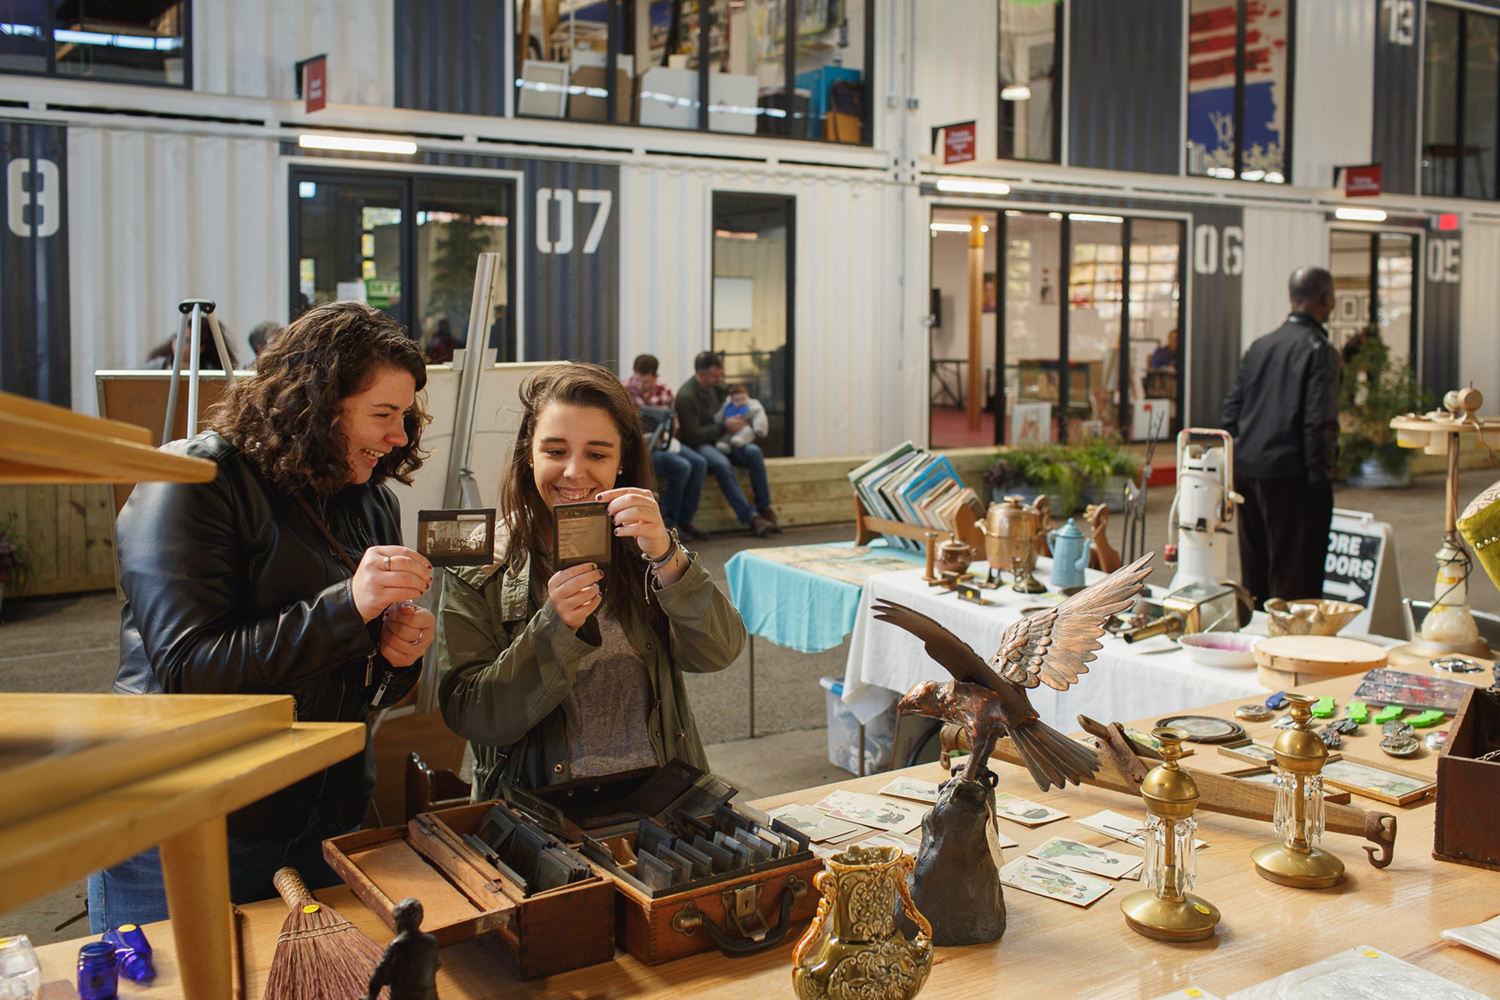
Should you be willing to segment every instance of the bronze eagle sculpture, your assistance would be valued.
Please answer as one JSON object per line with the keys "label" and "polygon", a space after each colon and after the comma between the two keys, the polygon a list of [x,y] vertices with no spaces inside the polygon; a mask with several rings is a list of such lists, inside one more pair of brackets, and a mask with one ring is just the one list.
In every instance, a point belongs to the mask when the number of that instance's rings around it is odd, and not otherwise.
{"label": "bronze eagle sculpture", "polygon": [[927,680],[912,686],[898,705],[901,711],[935,718],[967,729],[973,749],[963,777],[976,781],[998,737],[1010,735],[1018,754],[1041,790],[1074,782],[1100,769],[1097,756],[1091,749],[1041,722],[1025,691],[1042,683],[1062,692],[1078,680],[1101,646],[1099,639],[1109,618],[1130,606],[1149,574],[1153,551],[1052,608],[1023,617],[1005,629],[1000,647],[988,661],[937,621],[900,604],[882,600],[874,604],[875,619],[893,624],[921,639],[928,654],[955,678],[943,684]]}

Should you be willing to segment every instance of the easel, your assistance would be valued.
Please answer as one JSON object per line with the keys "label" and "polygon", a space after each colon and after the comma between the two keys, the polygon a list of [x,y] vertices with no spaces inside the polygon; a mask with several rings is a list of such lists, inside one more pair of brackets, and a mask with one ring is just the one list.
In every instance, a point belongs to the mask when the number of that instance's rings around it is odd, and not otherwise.
{"label": "easel", "polygon": [[203,320],[206,316],[221,361],[225,366],[226,378],[232,383],[235,377],[233,362],[214,313],[216,305],[212,300],[188,299],[179,303],[178,308],[181,315],[170,382],[166,416],[161,441],[164,445],[170,440],[175,420],[183,357],[184,343],[189,348],[188,386],[188,407],[185,437],[190,438],[197,432],[198,397]]}
{"label": "easel", "polygon": [[[924,542],[926,560],[923,581],[932,584],[938,580],[935,570],[935,551],[938,544],[954,537],[955,533],[873,516],[868,513],[860,498],[855,495],[856,545],[865,545],[881,535],[892,535]],[[985,552],[984,533],[977,521],[965,517],[966,506],[961,504],[955,516],[957,540],[968,544],[977,557]]]}

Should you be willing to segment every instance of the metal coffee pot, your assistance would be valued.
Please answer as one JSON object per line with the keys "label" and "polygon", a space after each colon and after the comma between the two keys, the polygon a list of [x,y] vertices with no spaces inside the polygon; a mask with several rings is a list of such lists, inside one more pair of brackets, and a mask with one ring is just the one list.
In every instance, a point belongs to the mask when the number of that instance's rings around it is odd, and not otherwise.
{"label": "metal coffee pot", "polygon": [[982,526],[985,536],[986,558],[992,568],[1011,571],[1013,578],[1013,591],[1024,593],[1040,593],[1046,589],[1032,574],[1037,558],[1035,542],[1047,518],[1045,495],[1030,505],[1020,496],[1006,496],[1004,502],[991,502]]}
{"label": "metal coffee pot", "polygon": [[1047,537],[1052,553],[1053,566],[1051,580],[1052,586],[1059,591],[1078,590],[1085,584],[1085,571],[1090,559],[1091,539],[1078,528],[1073,519],[1069,518],[1062,527],[1048,532]]}

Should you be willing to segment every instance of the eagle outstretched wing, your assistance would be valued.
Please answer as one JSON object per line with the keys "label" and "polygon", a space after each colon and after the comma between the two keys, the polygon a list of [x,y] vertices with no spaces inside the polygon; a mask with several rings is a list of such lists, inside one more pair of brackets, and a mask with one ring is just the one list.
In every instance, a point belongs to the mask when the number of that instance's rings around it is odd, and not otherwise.
{"label": "eagle outstretched wing", "polygon": [[1130,606],[1150,572],[1151,552],[1070,598],[1055,608],[1033,614],[1012,624],[1003,632],[1001,645],[988,663],[1004,678],[1028,689],[1043,683],[1057,690],[1065,690],[1087,671],[1087,665],[1101,646],[1099,639],[1109,618]]}
{"label": "eagle outstretched wing", "polygon": [[929,656],[946,669],[958,681],[976,684],[994,691],[1001,691],[1003,682],[975,650],[935,620],[903,605],[881,599],[872,605],[875,619],[893,624],[911,633],[922,641]]}

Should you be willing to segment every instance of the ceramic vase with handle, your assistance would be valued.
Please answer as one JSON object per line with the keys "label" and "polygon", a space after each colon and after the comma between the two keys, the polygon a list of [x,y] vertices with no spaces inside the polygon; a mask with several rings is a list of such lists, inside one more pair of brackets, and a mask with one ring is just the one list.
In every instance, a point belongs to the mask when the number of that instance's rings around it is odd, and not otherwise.
{"label": "ceramic vase with handle", "polygon": [[[827,869],[817,875],[816,884],[823,895],[814,921],[794,950],[793,986],[800,1000],[906,1000],[920,992],[932,963],[931,925],[914,906],[906,882],[915,862],[897,847],[852,847],[827,859]],[[909,941],[896,924],[896,902],[899,893],[905,914],[918,926],[918,934]]]}

